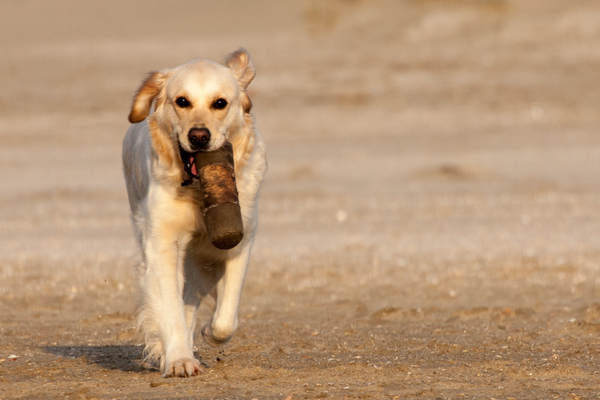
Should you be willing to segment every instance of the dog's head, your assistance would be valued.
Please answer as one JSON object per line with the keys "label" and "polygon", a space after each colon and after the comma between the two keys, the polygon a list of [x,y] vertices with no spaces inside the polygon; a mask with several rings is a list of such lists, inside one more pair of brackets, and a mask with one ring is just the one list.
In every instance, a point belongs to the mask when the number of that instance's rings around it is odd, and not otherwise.
{"label": "dog's head", "polygon": [[211,151],[221,147],[226,140],[236,140],[235,136],[243,133],[242,127],[252,105],[246,90],[256,73],[249,53],[244,49],[240,49],[226,57],[225,66],[206,59],[198,59],[169,70],[151,73],[142,84],[135,96],[128,120],[133,123],[141,122],[149,115],[154,103],[154,111],[148,120],[152,137],[153,145],[159,156],[171,161],[177,158],[176,154],[180,151],[183,157],[199,151]]}

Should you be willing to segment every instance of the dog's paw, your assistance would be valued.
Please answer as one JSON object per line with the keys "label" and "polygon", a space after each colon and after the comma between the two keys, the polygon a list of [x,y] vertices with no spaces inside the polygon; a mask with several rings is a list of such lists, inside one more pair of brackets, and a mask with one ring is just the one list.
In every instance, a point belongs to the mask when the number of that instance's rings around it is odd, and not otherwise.
{"label": "dog's paw", "polygon": [[162,376],[165,377],[186,377],[195,376],[199,375],[202,371],[199,362],[194,358],[182,358],[172,362],[167,362],[164,370]]}
{"label": "dog's paw", "polygon": [[202,335],[205,342],[213,346],[218,346],[222,345],[226,343],[230,340],[233,335],[232,333],[225,334],[223,338],[220,337],[214,334],[210,324],[206,324],[201,330]]}

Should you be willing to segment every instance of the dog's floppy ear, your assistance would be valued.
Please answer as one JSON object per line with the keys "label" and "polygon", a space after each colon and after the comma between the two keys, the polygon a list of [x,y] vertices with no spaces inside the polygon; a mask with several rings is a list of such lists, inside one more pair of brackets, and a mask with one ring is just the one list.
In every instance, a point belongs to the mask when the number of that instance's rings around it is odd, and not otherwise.
{"label": "dog's floppy ear", "polygon": [[255,76],[255,69],[251,57],[247,50],[243,48],[240,48],[229,55],[226,60],[226,65],[230,68],[242,91],[246,91],[247,87]]}
{"label": "dog's floppy ear", "polygon": [[255,69],[251,57],[247,50],[243,48],[239,48],[238,50],[232,53],[227,57],[226,62],[227,67],[232,71],[232,73],[237,80],[240,88],[242,92],[240,102],[241,100],[242,107],[245,113],[249,113],[252,107],[252,103],[246,92],[247,87],[255,76]]}
{"label": "dog's floppy ear", "polygon": [[166,77],[164,73],[155,71],[150,73],[139,88],[135,95],[129,116],[129,121],[132,123],[137,123],[142,121],[149,115],[153,100],[159,94]]}

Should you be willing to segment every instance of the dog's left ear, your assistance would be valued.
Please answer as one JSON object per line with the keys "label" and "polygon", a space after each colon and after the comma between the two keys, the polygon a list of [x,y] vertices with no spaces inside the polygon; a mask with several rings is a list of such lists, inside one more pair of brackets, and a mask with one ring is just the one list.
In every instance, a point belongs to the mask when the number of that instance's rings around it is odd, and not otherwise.
{"label": "dog's left ear", "polygon": [[246,89],[254,77],[255,75],[255,69],[250,55],[247,50],[243,48],[239,48],[238,50],[230,54],[226,60],[226,66],[230,68],[242,91],[246,91]]}
{"label": "dog's left ear", "polygon": [[241,48],[227,56],[226,63],[227,67],[229,68],[236,79],[241,90],[240,102],[245,113],[248,114],[252,107],[252,103],[246,92],[247,87],[255,76],[255,69],[250,55],[246,49]]}

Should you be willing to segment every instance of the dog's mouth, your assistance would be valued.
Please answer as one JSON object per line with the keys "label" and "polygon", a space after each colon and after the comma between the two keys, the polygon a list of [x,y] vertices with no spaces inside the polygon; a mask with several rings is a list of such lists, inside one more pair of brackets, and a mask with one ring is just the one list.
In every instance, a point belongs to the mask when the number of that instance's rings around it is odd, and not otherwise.
{"label": "dog's mouth", "polygon": [[189,175],[194,178],[198,178],[198,175],[195,160],[195,153],[189,153],[184,150],[180,147],[180,154],[183,165],[186,172]]}
{"label": "dog's mouth", "polygon": [[213,151],[206,148],[200,149],[196,151],[190,152],[186,151],[181,144],[182,143],[178,141],[179,152],[184,171],[182,186],[187,186],[193,183],[193,179],[199,179],[198,169],[196,165],[195,156],[199,153],[204,152],[208,152]]}

